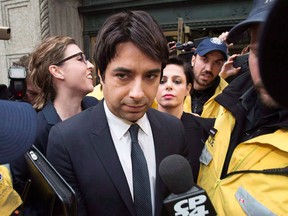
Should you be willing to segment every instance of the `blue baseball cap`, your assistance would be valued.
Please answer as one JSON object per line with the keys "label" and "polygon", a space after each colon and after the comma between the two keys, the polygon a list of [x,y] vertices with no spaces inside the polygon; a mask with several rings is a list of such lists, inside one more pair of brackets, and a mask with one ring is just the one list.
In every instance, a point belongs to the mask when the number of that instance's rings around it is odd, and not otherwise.
{"label": "blue baseball cap", "polygon": [[226,44],[222,42],[219,38],[215,37],[211,38],[207,38],[201,41],[197,47],[194,53],[195,54],[199,54],[197,55],[203,56],[210,52],[215,51],[220,51],[223,55],[226,61],[227,59],[227,48]]}
{"label": "blue baseball cap", "polygon": [[273,5],[273,3],[277,0],[254,0],[253,3],[252,9],[247,18],[243,21],[239,23],[230,30],[228,35],[227,38],[227,42],[228,44],[236,42],[237,40],[241,38],[242,33],[248,29],[250,25],[264,22],[266,20],[267,16]]}

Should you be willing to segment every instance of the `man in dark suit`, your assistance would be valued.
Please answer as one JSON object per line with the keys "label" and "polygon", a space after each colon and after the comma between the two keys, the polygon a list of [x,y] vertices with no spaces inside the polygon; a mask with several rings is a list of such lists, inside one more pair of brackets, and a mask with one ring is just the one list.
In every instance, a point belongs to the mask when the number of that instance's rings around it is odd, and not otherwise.
{"label": "man in dark suit", "polygon": [[[95,49],[94,59],[103,90],[104,99],[98,105],[54,126],[51,131],[48,140],[47,157],[50,161],[76,192],[78,201],[78,215],[164,215],[163,200],[169,193],[159,176],[158,168],[161,161],[167,156],[173,154],[180,154],[188,157],[188,147],[186,143],[184,129],[181,121],[177,118],[150,108],[155,98],[165,64],[169,55],[165,37],[159,25],[150,15],[143,11],[129,11],[116,14],[108,18],[104,23],[98,34]],[[135,125],[139,128],[138,139],[131,132]],[[146,169],[146,173],[137,181],[139,174]],[[141,157],[141,166],[134,158]],[[136,146],[139,152],[134,153]],[[140,199],[138,192],[140,184]]]}

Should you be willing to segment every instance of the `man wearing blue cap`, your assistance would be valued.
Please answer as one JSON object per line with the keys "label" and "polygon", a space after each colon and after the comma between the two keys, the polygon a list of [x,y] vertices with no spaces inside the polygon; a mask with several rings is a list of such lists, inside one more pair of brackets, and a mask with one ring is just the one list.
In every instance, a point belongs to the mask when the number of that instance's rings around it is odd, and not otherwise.
{"label": "man wearing blue cap", "polygon": [[190,113],[195,113],[203,117],[216,117],[219,109],[219,105],[214,100],[215,97],[222,92],[227,85],[226,81],[218,76],[224,63],[227,59],[227,48],[226,44],[222,42],[219,38],[213,37],[215,38],[207,38],[202,41],[198,46],[195,51],[193,56],[191,62],[193,69],[194,78],[193,89],[190,95],[185,99],[184,106],[184,111]]}
{"label": "man wearing blue cap", "polygon": [[210,134],[200,157],[200,168],[198,180],[198,184],[206,190],[216,210],[218,215],[287,215],[288,193],[287,175],[288,173],[288,111],[279,107],[277,103],[269,96],[263,86],[262,81],[259,75],[258,56],[258,44],[262,26],[273,4],[272,0],[254,0],[253,8],[246,20],[240,23],[230,30],[228,37],[229,41],[236,42],[239,37],[244,31],[249,30],[250,36],[249,72],[245,73],[233,80],[215,100],[223,107],[220,110]]}

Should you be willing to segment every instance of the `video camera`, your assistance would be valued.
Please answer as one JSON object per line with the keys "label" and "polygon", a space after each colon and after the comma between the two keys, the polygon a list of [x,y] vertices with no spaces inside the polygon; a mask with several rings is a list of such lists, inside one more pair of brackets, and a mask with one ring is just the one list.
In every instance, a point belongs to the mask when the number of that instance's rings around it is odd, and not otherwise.
{"label": "video camera", "polygon": [[181,51],[178,55],[178,56],[186,61],[186,62],[191,63],[192,56],[194,55],[194,52],[197,47],[201,41],[209,37],[206,36],[204,37],[202,37],[194,39],[193,42],[191,41],[186,42],[182,44],[180,43],[176,43],[175,45],[176,49]]}
{"label": "video camera", "polygon": [[15,100],[22,100],[25,95],[26,91],[26,81],[25,81],[27,74],[25,67],[17,66],[11,66],[8,71],[8,76],[10,80],[9,90],[12,95],[10,99]]}
{"label": "video camera", "polygon": [[192,41],[188,41],[188,42],[181,44],[182,43],[177,43],[175,44],[176,50],[180,50],[182,52],[178,53],[178,57],[182,58],[185,62],[187,62],[191,64],[191,59],[194,53],[194,49],[192,49],[196,47],[195,46],[193,42]]}
{"label": "video camera", "polygon": [[192,48],[195,48],[194,43],[192,41],[188,41],[188,42],[182,44],[180,43],[176,43],[175,45],[177,50],[181,50],[182,51],[187,52],[191,51]]}
{"label": "video camera", "polygon": [[9,27],[6,27],[0,26],[0,40],[9,40],[10,39],[10,35],[11,31]]}

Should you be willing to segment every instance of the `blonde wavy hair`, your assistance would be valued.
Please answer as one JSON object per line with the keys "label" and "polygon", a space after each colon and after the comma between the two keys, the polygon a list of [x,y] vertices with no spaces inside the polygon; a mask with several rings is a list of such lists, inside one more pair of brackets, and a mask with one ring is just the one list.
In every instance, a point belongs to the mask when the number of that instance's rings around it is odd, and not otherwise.
{"label": "blonde wavy hair", "polygon": [[53,83],[53,78],[49,70],[49,66],[55,64],[60,61],[64,58],[64,53],[68,45],[73,44],[77,44],[73,38],[64,36],[52,36],[54,37],[49,37],[45,39],[36,47],[34,51],[31,55],[28,67],[31,73],[30,75],[31,81],[35,87],[41,90],[37,96],[35,104],[32,106],[37,110],[41,110],[46,104],[50,100],[52,101],[56,98],[57,90]]}

